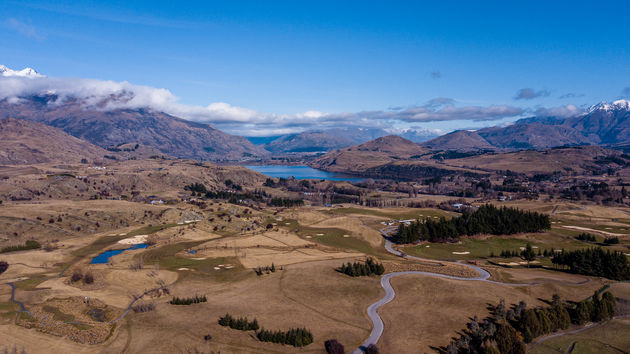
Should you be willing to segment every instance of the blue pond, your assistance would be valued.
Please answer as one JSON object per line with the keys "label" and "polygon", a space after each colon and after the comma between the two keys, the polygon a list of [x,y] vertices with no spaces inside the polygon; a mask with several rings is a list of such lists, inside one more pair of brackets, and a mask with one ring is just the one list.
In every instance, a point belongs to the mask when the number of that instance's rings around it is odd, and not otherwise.
{"label": "blue pond", "polygon": [[117,255],[125,251],[130,250],[139,249],[149,247],[145,244],[137,244],[133,245],[129,248],[124,249],[110,250],[103,252],[96,256],[91,260],[90,264],[104,264],[108,263],[110,257]]}
{"label": "blue pond", "polygon": [[362,178],[353,177],[335,173],[320,170],[305,166],[274,165],[246,165],[245,167],[256,171],[273,178],[286,178],[295,177],[295,179],[323,179],[328,180],[357,182],[363,180]]}

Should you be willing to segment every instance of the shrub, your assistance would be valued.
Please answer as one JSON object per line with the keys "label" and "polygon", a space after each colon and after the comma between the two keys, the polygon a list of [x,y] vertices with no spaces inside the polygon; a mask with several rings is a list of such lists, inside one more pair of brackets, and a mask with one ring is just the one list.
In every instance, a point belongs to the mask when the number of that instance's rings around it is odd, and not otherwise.
{"label": "shrub", "polygon": [[366,348],[365,353],[368,354],[377,354],[380,352],[375,344],[371,344]]}
{"label": "shrub", "polygon": [[329,354],[344,354],[345,350],[344,346],[335,339],[330,339],[332,340],[328,340],[324,343],[325,345],[326,352]]}
{"label": "shrub", "polygon": [[90,272],[88,272],[84,275],[83,280],[85,284],[92,284],[94,282],[94,278],[92,273]]}
{"label": "shrub", "polygon": [[83,279],[83,275],[81,271],[79,270],[75,270],[72,275],[71,277],[71,281],[74,282],[75,282],[79,281]]}
{"label": "shrub", "polygon": [[134,259],[130,265],[129,266],[130,269],[134,271],[142,270],[143,268],[143,261],[142,257],[137,257],[139,258]]}
{"label": "shrub", "polygon": [[4,273],[8,268],[9,264],[5,261],[0,261],[0,274]]}
{"label": "shrub", "polygon": [[617,237],[609,237],[604,240],[604,244],[609,245],[615,244],[619,244],[619,238]]}
{"label": "shrub", "polygon": [[139,313],[149,312],[155,310],[156,306],[154,302],[142,302],[144,303],[139,303],[135,304],[132,308],[134,312]]}

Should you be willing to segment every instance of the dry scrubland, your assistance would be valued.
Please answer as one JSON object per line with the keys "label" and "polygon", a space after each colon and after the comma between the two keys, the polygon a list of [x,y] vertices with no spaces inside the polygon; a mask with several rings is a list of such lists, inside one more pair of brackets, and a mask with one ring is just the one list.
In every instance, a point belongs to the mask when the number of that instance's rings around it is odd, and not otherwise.
{"label": "dry scrubland", "polygon": [[[469,277],[478,275],[471,269],[443,259],[455,258],[446,244],[441,251],[448,256],[432,262],[404,260],[385,251],[380,231],[387,221],[405,219],[451,217],[458,214],[435,209],[338,207],[328,208],[307,206],[293,209],[241,206],[220,202],[186,203],[182,175],[218,187],[227,176],[238,182],[253,181],[249,188],[262,187],[263,177],[237,168],[199,166],[192,162],[153,160],[147,164],[143,162],[114,163],[103,171],[79,165],[71,168],[77,175],[90,174],[87,180],[53,174],[69,170],[43,164],[30,168],[0,168],[6,178],[0,185],[0,195],[30,196],[33,200],[6,202],[0,206],[0,246],[21,244],[30,238],[39,241],[45,249],[0,254],[0,260],[9,262],[9,269],[0,276],[0,341],[33,352],[147,352],[166,353],[190,351],[253,352],[322,352],[325,339],[337,338],[349,351],[359,345],[372,329],[365,309],[384,295],[378,277],[349,277],[334,270],[343,263],[375,257],[384,263],[386,271],[417,270]],[[487,306],[504,298],[508,304],[524,300],[532,306],[556,293],[567,299],[580,300],[608,282],[549,270],[492,266],[476,259],[490,271],[494,280],[510,283],[538,283],[532,286],[505,285],[486,282],[439,279],[427,276],[409,275],[391,279],[397,297],[379,310],[386,328],[378,344],[383,351],[405,353],[431,351],[431,346],[445,345],[473,315],[486,316]],[[609,208],[568,203],[518,202],[509,205],[553,214],[553,228],[548,234],[516,236],[551,246],[568,244],[579,231],[575,227],[589,228],[599,235],[618,233],[625,242],[630,236],[630,212],[624,208]],[[315,343],[302,348],[259,342],[252,332],[237,331],[218,325],[217,319],[226,313],[257,319],[262,327],[273,330],[304,326],[313,332]],[[59,199],[70,190],[85,194],[97,191],[130,191],[134,189],[145,190],[136,200],[99,200]],[[560,348],[570,337],[581,343],[610,327],[619,332],[627,327],[627,320],[619,320],[575,335],[556,338],[537,348]],[[137,241],[150,240],[149,248],[126,251],[111,258],[109,264],[90,264],[91,258],[105,250],[128,248]],[[139,314],[132,311],[115,323],[135,298],[141,297],[138,303],[155,303],[156,310]],[[209,301],[188,306],[169,305],[172,296],[185,297],[204,294]],[[30,314],[21,312],[18,304],[11,302],[11,281],[16,285],[15,299],[24,303]],[[94,282],[71,281],[74,273],[91,274]],[[630,291],[626,285],[613,284],[613,291],[629,298]],[[277,270],[257,276],[253,269],[273,264]],[[149,200],[164,199],[169,203],[150,205]],[[480,257],[472,254],[459,257],[464,260]],[[202,337],[211,333],[212,340],[206,343]],[[485,247],[478,239],[470,244]]]}

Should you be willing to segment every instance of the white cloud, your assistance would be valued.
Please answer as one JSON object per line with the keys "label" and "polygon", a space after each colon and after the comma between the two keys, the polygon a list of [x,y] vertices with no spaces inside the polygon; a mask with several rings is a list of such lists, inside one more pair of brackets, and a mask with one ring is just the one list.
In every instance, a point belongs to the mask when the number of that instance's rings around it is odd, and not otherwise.
{"label": "white cloud", "polygon": [[584,113],[584,110],[572,104],[562,106],[547,108],[540,108],[535,111],[535,116],[546,117],[555,117],[564,118],[573,117],[578,115]]}
{"label": "white cloud", "polygon": [[396,126],[408,127],[416,123],[441,122],[459,120],[480,121],[494,121],[521,116],[526,112],[520,108],[504,105],[478,106],[458,106],[453,99],[440,97],[429,100],[424,106],[373,111],[330,113],[312,110],[294,114],[278,114],[261,112],[251,109],[234,106],[224,102],[217,102],[204,106],[185,105],[180,103],[179,98],[166,89],[131,84],[125,81],[121,82],[74,78],[33,77],[28,79],[23,77],[0,77],[0,99],[8,99],[14,103],[21,97],[53,93],[59,97],[52,104],[60,104],[69,98],[80,99],[87,107],[104,110],[146,108],[194,121],[214,124],[222,130],[243,135],[263,135],[293,133],[313,129],[326,129],[344,127],[365,127],[390,128]]}
{"label": "white cloud", "polygon": [[8,18],[5,22],[5,26],[17,32],[26,37],[38,40],[44,40],[46,36],[39,34],[33,26],[29,24],[23,22],[14,18]]}

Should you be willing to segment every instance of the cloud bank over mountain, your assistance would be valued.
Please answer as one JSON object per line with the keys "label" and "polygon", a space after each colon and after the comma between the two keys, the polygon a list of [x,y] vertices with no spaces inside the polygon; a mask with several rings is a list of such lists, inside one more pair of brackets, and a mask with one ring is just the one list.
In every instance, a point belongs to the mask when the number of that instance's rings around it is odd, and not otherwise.
{"label": "cloud bank over mountain", "polygon": [[[325,129],[343,127],[372,127],[386,129],[400,129],[423,123],[454,121],[465,121],[478,122],[514,119],[538,112],[508,105],[462,105],[452,98],[435,98],[420,106],[394,107],[384,110],[377,110],[354,112],[329,113],[313,110],[292,114],[281,114],[262,112],[247,108],[234,106],[224,102],[214,102],[206,106],[182,104],[179,98],[167,89],[133,84],[125,81],[121,82],[79,78],[61,78],[44,76],[29,68],[18,71],[0,65],[0,99],[6,99],[10,102],[18,102],[21,97],[28,97],[36,95],[52,95],[56,97],[48,104],[61,104],[68,100],[79,100],[87,107],[104,110],[145,108],[166,113],[190,120],[212,124],[222,130],[241,135],[259,136],[300,132],[312,129]],[[565,115],[579,113],[579,108],[570,106],[555,108],[555,115]],[[547,108],[538,108],[539,113]]]}

